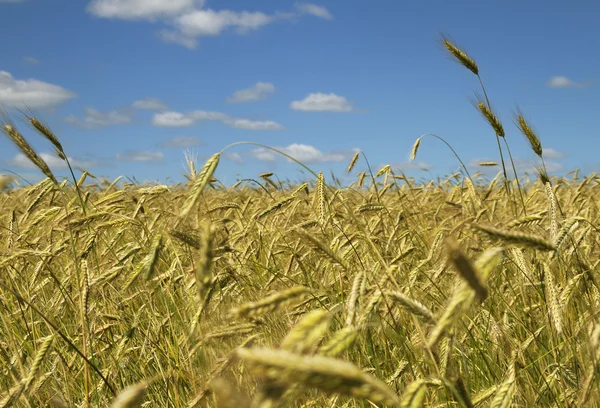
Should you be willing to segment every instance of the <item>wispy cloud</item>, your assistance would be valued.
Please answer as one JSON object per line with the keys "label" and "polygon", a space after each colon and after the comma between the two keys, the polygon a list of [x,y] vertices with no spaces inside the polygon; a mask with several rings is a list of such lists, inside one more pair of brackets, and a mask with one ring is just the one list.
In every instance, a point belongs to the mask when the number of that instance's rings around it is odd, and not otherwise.
{"label": "wispy cloud", "polygon": [[4,71],[0,71],[0,104],[19,107],[27,106],[33,108],[44,108],[58,105],[76,96],[74,92],[68,90],[60,86],[35,79],[30,79],[20,80],[16,79],[8,72]]}
{"label": "wispy cloud", "polygon": [[546,84],[548,87],[555,88],[583,88],[592,86],[594,83],[594,81],[578,82],[572,80],[565,76],[554,76],[549,79]]}
{"label": "wispy cloud", "polygon": [[553,159],[560,159],[565,157],[566,155],[565,153],[558,151],[552,148],[543,148],[543,156],[544,158]]}
{"label": "wispy cloud", "polygon": [[[526,173],[535,174],[538,168],[543,168],[543,164],[539,158],[526,159],[515,157],[514,160],[515,167],[518,173]],[[473,159],[469,162],[469,166],[481,172],[496,173],[501,170],[499,166],[489,167],[480,166],[479,163],[484,162],[492,162],[497,160],[480,159]],[[550,172],[560,171],[564,166],[557,161],[549,160],[545,160],[546,169]],[[552,154],[550,152],[550,156],[546,156],[546,150],[554,151],[552,149],[544,149],[544,158],[549,159]],[[557,159],[560,157],[554,157]]]}
{"label": "wispy cloud", "polygon": [[179,32],[171,30],[159,30],[156,34],[158,38],[162,40],[163,42],[177,44],[189,49],[195,49],[197,46],[197,41],[195,38],[187,36]]}
{"label": "wispy cloud", "polygon": [[299,12],[316,16],[324,19],[331,20],[334,18],[329,11],[324,7],[320,6],[310,3],[296,3],[295,7]]}
{"label": "wispy cloud", "polygon": [[157,30],[157,37],[166,42],[177,44],[193,50],[197,47],[198,38],[218,36],[225,32],[232,31],[238,34],[244,34],[261,28],[276,21],[287,20],[299,15],[308,14],[331,20],[331,14],[323,7],[308,3],[297,3],[294,12],[286,12],[278,11],[271,14],[258,11],[236,11],[225,9],[217,10],[204,8],[205,0],[92,0],[87,7],[88,12],[98,17],[134,21],[162,22],[171,28]]}
{"label": "wispy cloud", "polygon": [[160,111],[168,109],[167,105],[157,98],[148,97],[143,99],[133,102],[132,107],[136,109],[145,110],[153,110]]}
{"label": "wispy cloud", "polygon": [[121,154],[118,153],[116,156],[116,160],[122,161],[143,162],[162,162],[164,158],[164,153],[160,152],[142,151],[134,150],[127,150]]}
{"label": "wispy cloud", "polygon": [[87,11],[96,16],[106,18],[112,18],[128,20],[155,20],[159,18],[164,18],[173,17],[185,12],[193,9],[197,1],[193,0],[154,0],[150,1],[146,0],[92,0],[87,7]]}
{"label": "wispy cloud", "polygon": [[170,111],[171,112],[166,112],[154,114],[152,121],[152,125],[160,127],[187,127],[193,125],[195,121],[190,117],[186,114],[183,113]]}
{"label": "wispy cloud", "polygon": [[290,108],[294,110],[309,112],[316,112],[320,111],[327,112],[352,112],[354,109],[352,105],[345,97],[337,95],[333,93],[326,94],[324,93],[311,93],[302,100],[294,101],[290,103]]}
{"label": "wispy cloud", "polygon": [[247,119],[237,118],[233,118],[224,113],[199,110],[184,113],[172,111],[153,114],[152,125],[160,127],[188,127],[193,125],[199,121],[219,121],[228,126],[239,129],[254,130],[283,130],[283,126],[273,121],[252,121]]}
{"label": "wispy cloud", "polygon": [[25,2],[25,0],[0,0],[0,3],[20,3]]}
{"label": "wispy cloud", "polygon": [[231,119],[223,121],[225,124],[231,127],[239,129],[271,131],[276,130],[282,130],[285,128],[283,126],[273,121],[251,121],[247,119]]}
{"label": "wispy cloud", "polygon": [[[359,150],[355,148],[351,150],[339,151],[322,152],[313,146],[309,145],[293,143],[285,147],[277,147],[277,149],[304,163],[314,163],[339,162],[347,160],[353,156]],[[256,159],[264,161],[272,161],[276,160],[277,156],[273,151],[263,148],[250,150],[249,154]]]}
{"label": "wispy cloud", "polygon": [[38,65],[40,61],[39,60],[35,58],[30,56],[27,56],[23,58],[23,61],[29,64],[34,65]]}
{"label": "wispy cloud", "polygon": [[[39,155],[53,171],[66,170],[68,167],[66,162],[52,153],[42,152]],[[37,166],[30,161],[24,154],[20,153],[11,159],[7,160],[8,164],[18,168],[30,170],[37,169]],[[97,160],[89,160],[71,157],[67,157],[73,167],[86,169],[94,167],[98,165]]]}
{"label": "wispy cloud", "polygon": [[194,137],[176,137],[160,144],[161,147],[170,148],[187,148],[199,146],[204,143],[198,138]]}
{"label": "wispy cloud", "polygon": [[270,94],[275,93],[275,86],[271,83],[261,82],[257,82],[254,86],[244,89],[236,91],[231,97],[227,98],[227,102],[234,103],[251,102],[261,100],[266,98]]}
{"label": "wispy cloud", "polygon": [[225,154],[225,157],[230,160],[237,164],[239,164],[243,163],[243,159],[239,153],[235,152],[229,152]]}
{"label": "wispy cloud", "polygon": [[217,11],[209,9],[204,10],[195,10],[180,16],[175,19],[175,25],[182,33],[190,37],[213,36],[217,36],[229,29],[235,29],[237,33],[243,34],[262,27],[274,21],[277,18],[262,12],[255,12],[243,11],[239,12],[227,10],[221,10]]}
{"label": "wispy cloud", "polygon": [[86,107],[83,119],[80,119],[74,115],[70,115],[65,118],[66,122],[85,129],[99,129],[108,126],[125,124],[133,122],[133,114],[127,110],[100,111],[90,107]]}

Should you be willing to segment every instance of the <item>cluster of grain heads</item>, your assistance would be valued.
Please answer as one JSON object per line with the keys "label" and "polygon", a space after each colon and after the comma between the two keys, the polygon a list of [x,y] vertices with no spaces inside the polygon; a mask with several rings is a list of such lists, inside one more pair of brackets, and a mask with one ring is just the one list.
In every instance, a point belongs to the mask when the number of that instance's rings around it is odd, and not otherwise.
{"label": "cluster of grain heads", "polygon": [[7,408],[15,405],[23,394],[28,395],[36,381],[40,380],[42,376],[39,375],[40,368],[42,363],[47,356],[55,336],[51,335],[45,338],[35,356],[27,374],[24,378],[19,381],[12,387],[8,391],[4,396],[0,397],[0,408]]}
{"label": "cluster of grain heads", "polygon": [[368,400],[374,403],[392,407],[400,407],[400,401],[397,395],[383,382],[365,373],[354,365],[342,360],[317,355],[313,356],[302,356],[282,350],[258,348],[248,349],[241,348],[236,351],[236,355],[254,372],[278,384],[288,386],[299,385],[306,388],[314,388],[329,394],[340,394]]}

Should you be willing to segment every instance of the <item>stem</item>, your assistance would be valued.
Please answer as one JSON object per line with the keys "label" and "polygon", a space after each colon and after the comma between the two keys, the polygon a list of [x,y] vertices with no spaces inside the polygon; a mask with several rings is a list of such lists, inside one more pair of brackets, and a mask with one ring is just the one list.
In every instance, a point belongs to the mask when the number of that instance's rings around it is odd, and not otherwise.
{"label": "stem", "polygon": [[[499,150],[504,177],[506,192],[507,190],[507,195],[511,196],[511,191],[509,181],[508,183],[508,178],[502,149],[499,140],[500,136],[496,133],[496,137]],[[481,76],[477,74],[478,79],[480,83],[488,107],[491,111],[491,104],[488,97],[487,92],[483,83]],[[510,200],[513,211],[516,217],[516,210],[514,206],[514,201]],[[512,157],[509,150],[509,155],[512,162]],[[517,179],[517,183],[519,183],[518,178]],[[517,176],[515,170],[515,176]]]}

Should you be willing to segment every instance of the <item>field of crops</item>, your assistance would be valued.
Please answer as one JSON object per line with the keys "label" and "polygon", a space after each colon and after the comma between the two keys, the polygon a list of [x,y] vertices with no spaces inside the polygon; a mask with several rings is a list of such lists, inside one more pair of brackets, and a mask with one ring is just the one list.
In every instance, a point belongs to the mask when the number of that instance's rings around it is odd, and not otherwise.
{"label": "field of crops", "polygon": [[[534,179],[506,177],[504,156],[497,176],[492,181],[464,170],[436,183],[420,184],[390,166],[354,174],[366,161],[357,153],[347,168],[357,179],[347,187],[316,172],[299,186],[281,182],[270,172],[227,188],[218,182],[219,152],[198,169],[190,159],[186,185],[136,185],[122,181],[98,182],[88,172],[68,180],[58,180],[12,123],[3,123],[2,130],[48,178],[35,185],[16,188],[1,185],[0,202],[0,407],[142,407],[269,407],[292,406],[325,407],[492,407],[599,406],[600,294],[597,277],[600,270],[600,177],[572,174],[567,178],[549,178],[543,168]],[[485,100],[474,104],[494,130],[499,146],[505,132]],[[68,157],[52,131],[31,116],[26,118],[56,149],[58,157]],[[542,160],[542,145],[519,112],[516,122]],[[448,42],[448,51],[477,76],[475,63]],[[413,158],[424,140],[419,138],[412,149]]]}

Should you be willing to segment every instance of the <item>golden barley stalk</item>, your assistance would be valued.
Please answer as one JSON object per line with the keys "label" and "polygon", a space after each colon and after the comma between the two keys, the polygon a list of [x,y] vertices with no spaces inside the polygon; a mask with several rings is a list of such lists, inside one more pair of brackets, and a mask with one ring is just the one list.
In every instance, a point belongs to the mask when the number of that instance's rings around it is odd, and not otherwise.
{"label": "golden barley stalk", "polygon": [[410,156],[410,160],[412,161],[416,159],[416,156],[421,143],[422,137],[419,137],[414,143],[411,150]]}
{"label": "golden barley stalk", "polygon": [[319,354],[330,357],[334,357],[344,352],[352,346],[358,337],[359,332],[357,328],[353,326],[347,326],[334,333],[330,339],[319,348],[318,353]]}
{"label": "golden barley stalk", "polygon": [[27,392],[34,381],[35,380],[42,362],[49,350],[54,338],[54,335],[50,335],[45,339],[40,348],[36,354],[33,362],[30,368],[27,376],[24,381],[24,387],[23,391]]}
{"label": "golden barley stalk", "polygon": [[0,400],[0,408],[6,408],[11,407],[18,401],[22,394],[24,390],[25,386],[25,381],[18,381],[14,386],[9,389],[7,394],[2,398]]}
{"label": "golden barley stalk", "polygon": [[392,300],[400,304],[404,308],[411,313],[419,317],[426,322],[432,322],[434,318],[433,312],[423,304],[407,296],[400,292],[396,291],[385,291],[384,293]]}
{"label": "golden barley stalk", "polygon": [[506,408],[510,407],[515,391],[515,381],[514,362],[511,362],[511,367],[509,368],[509,372],[507,378],[498,389],[495,395],[490,404],[490,408]]}
{"label": "golden barley stalk", "polygon": [[548,200],[548,204],[551,216],[550,221],[551,225],[550,230],[550,234],[553,240],[556,240],[558,231],[557,207],[556,198],[552,189],[551,183],[549,181],[544,183],[545,192]]}
{"label": "golden barley stalk", "polygon": [[317,207],[317,211],[318,219],[321,225],[325,225],[327,220],[326,208],[325,197],[325,185],[323,173],[319,172],[317,179],[316,192]]}
{"label": "golden barley stalk", "polygon": [[249,349],[241,348],[236,351],[236,355],[242,360],[254,371],[280,384],[291,385],[297,384],[309,388],[316,388],[326,393],[348,395],[357,398],[366,399],[377,404],[384,404],[388,406],[400,406],[400,401],[397,396],[386,384],[375,378],[366,374],[354,365],[342,360],[320,356],[300,356],[283,350],[261,349]]}
{"label": "golden barley stalk", "polygon": [[1,126],[2,131],[6,134],[28,159],[34,163],[54,184],[58,185],[58,182],[46,163],[34,150],[25,139],[17,130],[15,127],[9,124],[5,124]]}
{"label": "golden barley stalk", "polygon": [[478,272],[469,259],[464,254],[455,240],[450,240],[447,242],[448,250],[448,257],[449,261],[459,273],[459,274],[475,292],[480,301],[484,301],[488,294],[488,290],[487,289],[481,280],[479,270]]}
{"label": "golden barley stalk", "polygon": [[195,249],[200,249],[201,245],[200,238],[188,232],[175,229],[171,229],[173,230],[169,231],[170,235],[187,245]]}
{"label": "golden barley stalk", "polygon": [[360,154],[360,152],[356,152],[352,158],[347,168],[347,172],[350,173],[353,169],[357,162]]}
{"label": "golden barley stalk", "polygon": [[133,274],[125,285],[125,289],[129,288],[134,282],[140,274],[143,274],[147,281],[149,279],[154,275],[155,267],[158,262],[159,256],[162,246],[162,236],[163,235],[159,234],[155,236],[152,247],[144,259],[139,263],[135,269]]}
{"label": "golden barley stalk", "polygon": [[290,331],[283,340],[281,344],[281,349],[299,354],[304,354],[308,353],[315,348],[322,339],[327,331],[331,322],[332,316],[327,310],[315,310],[306,314]]}
{"label": "golden barley stalk", "polygon": [[359,271],[356,275],[354,279],[350,295],[347,300],[347,309],[346,326],[352,326],[355,321],[357,307],[359,294],[359,289],[364,278],[365,280],[365,275],[363,271]]}
{"label": "golden barley stalk", "polygon": [[529,142],[533,151],[537,155],[542,159],[543,152],[542,145],[539,139],[535,133],[531,128],[524,117],[523,113],[522,113],[518,107],[514,114],[515,118],[515,122],[520,131],[525,135]]}
{"label": "golden barley stalk", "polygon": [[232,310],[232,313],[245,318],[267,313],[276,309],[282,304],[303,295],[310,293],[310,289],[303,286],[299,286],[281,291],[255,302],[250,302]]}
{"label": "golden barley stalk", "polygon": [[201,238],[200,249],[201,249],[199,261],[195,271],[196,283],[199,297],[202,302],[205,299],[212,282],[213,276],[211,269],[213,258],[213,243],[215,231],[213,225],[209,225],[204,228]]}
{"label": "golden barley stalk", "polygon": [[448,332],[451,327],[461,318],[465,310],[468,309],[474,298],[474,292],[467,287],[462,285],[459,285],[449,303],[433,328],[430,333],[427,345],[430,348],[435,347],[444,334]]}
{"label": "golden barley stalk", "polygon": [[483,116],[494,130],[498,136],[503,137],[505,136],[505,132],[501,123],[497,117],[492,111],[483,101],[479,100],[479,101],[474,102],[474,104]]}
{"label": "golden barley stalk", "polygon": [[562,322],[562,312],[559,301],[558,290],[555,283],[553,273],[550,267],[547,263],[544,263],[544,281],[546,290],[548,314],[558,336],[561,336],[563,323]]}
{"label": "golden barley stalk", "polygon": [[556,250],[555,245],[541,237],[518,232],[501,230],[490,226],[478,224],[471,224],[474,229],[481,231],[493,238],[499,239],[508,243],[524,245],[530,247],[542,250],[551,251]]}
{"label": "golden barley stalk", "polygon": [[441,37],[441,42],[452,56],[460,63],[476,75],[478,75],[478,67],[474,60],[467,55],[467,54],[452,43],[450,38],[442,34]]}
{"label": "golden barley stalk", "polygon": [[26,117],[34,128],[42,135],[54,145],[59,152],[64,153],[63,147],[62,146],[58,139],[48,127],[40,122],[39,120],[33,117],[26,115]]}
{"label": "golden barley stalk", "polygon": [[141,407],[146,395],[148,384],[144,381],[127,387],[121,391],[113,401],[110,408],[136,408]]}
{"label": "golden barley stalk", "polygon": [[404,391],[400,404],[400,408],[418,408],[422,407],[426,394],[426,389],[427,385],[440,385],[434,381],[421,378],[414,381],[407,386]]}
{"label": "golden barley stalk", "polygon": [[184,218],[191,210],[195,204],[214,173],[218,165],[220,157],[220,153],[217,153],[207,160],[200,173],[193,183],[190,190],[191,192],[180,215],[180,218]]}
{"label": "golden barley stalk", "polygon": [[274,212],[279,210],[287,205],[295,199],[295,198],[296,197],[292,196],[283,199],[277,202],[268,208],[259,213],[256,217],[259,219]]}

